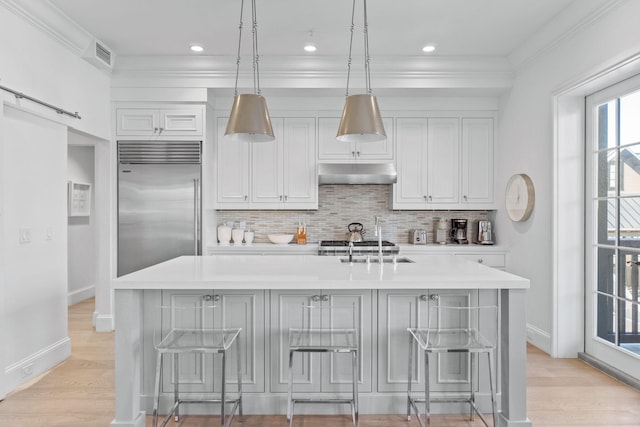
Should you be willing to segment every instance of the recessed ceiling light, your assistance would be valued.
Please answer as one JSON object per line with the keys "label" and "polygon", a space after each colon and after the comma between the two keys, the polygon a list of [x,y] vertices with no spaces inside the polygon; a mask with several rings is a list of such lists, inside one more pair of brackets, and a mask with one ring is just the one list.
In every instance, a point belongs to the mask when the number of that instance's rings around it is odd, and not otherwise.
{"label": "recessed ceiling light", "polygon": [[436,49],[435,45],[431,44],[427,44],[429,45],[425,45],[422,49],[423,52],[427,53],[435,51]]}
{"label": "recessed ceiling light", "polygon": [[304,50],[307,52],[314,52],[317,50],[317,46],[313,43],[306,43],[304,46]]}
{"label": "recessed ceiling light", "polygon": [[198,45],[192,45],[191,47],[190,45],[190,50],[194,52],[201,52],[205,49],[202,46]]}

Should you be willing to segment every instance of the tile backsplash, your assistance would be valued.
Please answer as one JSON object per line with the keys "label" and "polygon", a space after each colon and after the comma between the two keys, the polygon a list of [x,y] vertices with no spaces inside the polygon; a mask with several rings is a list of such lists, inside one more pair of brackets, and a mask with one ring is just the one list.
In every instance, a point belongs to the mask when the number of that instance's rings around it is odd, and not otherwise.
{"label": "tile backsplash", "polygon": [[[299,219],[307,224],[307,241],[312,244],[322,240],[341,240],[346,238],[349,223],[358,222],[363,224],[367,240],[376,239],[373,235],[374,217],[379,215],[382,220],[382,239],[398,243],[408,243],[410,230],[415,229],[426,229],[428,243],[434,242],[434,227],[439,218],[445,217],[449,226],[451,218],[465,218],[469,220],[469,233],[475,221],[488,218],[488,211],[405,211],[389,210],[392,185],[323,185],[319,187],[319,205],[317,211],[281,211],[267,210],[219,211],[215,213],[216,225],[230,221],[236,222],[245,221],[247,228],[256,232],[255,243],[268,242],[267,233],[286,233],[295,234]],[[216,233],[213,229],[210,235],[215,239]]]}

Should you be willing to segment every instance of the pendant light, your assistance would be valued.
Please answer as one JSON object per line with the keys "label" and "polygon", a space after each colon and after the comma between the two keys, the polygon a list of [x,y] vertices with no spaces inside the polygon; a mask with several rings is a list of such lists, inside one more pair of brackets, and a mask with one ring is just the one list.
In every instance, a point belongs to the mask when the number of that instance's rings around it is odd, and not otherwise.
{"label": "pendant light", "polygon": [[259,63],[256,10],[255,0],[251,0],[252,29],[253,77],[254,94],[238,94],[238,83],[240,64],[240,55],[242,38],[243,18],[244,0],[241,3],[236,76],[234,94],[234,100],[227,126],[225,133],[225,137],[234,141],[255,142],[269,142],[275,139],[265,98],[261,94],[259,80]]}
{"label": "pendant light", "polygon": [[363,0],[364,8],[364,12],[363,16],[364,26],[363,30],[364,36],[364,66],[365,70],[366,94],[349,95],[349,84],[352,58],[352,54],[355,8],[356,0],[353,0],[348,66],[346,93],[345,92],[346,99],[338,131],[336,138],[340,141],[347,142],[371,142],[384,140],[386,136],[376,97],[372,95],[370,77],[367,11],[367,5],[366,0]]}

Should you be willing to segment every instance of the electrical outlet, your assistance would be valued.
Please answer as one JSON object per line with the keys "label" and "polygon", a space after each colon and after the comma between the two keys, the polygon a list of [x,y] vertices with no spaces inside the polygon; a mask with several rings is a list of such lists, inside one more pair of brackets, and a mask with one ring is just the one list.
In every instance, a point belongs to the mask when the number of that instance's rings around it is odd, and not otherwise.
{"label": "electrical outlet", "polygon": [[30,243],[32,238],[32,232],[31,228],[20,228],[19,231],[19,243]]}
{"label": "electrical outlet", "polygon": [[22,367],[22,377],[25,378],[32,375],[33,373],[33,366],[34,368],[33,362]]}

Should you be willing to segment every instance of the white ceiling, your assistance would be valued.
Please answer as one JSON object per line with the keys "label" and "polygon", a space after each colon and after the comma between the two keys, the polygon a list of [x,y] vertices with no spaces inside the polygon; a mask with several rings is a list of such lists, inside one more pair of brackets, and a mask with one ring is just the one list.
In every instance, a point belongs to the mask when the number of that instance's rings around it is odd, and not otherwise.
{"label": "white ceiling", "polygon": [[[439,47],[434,56],[507,56],[531,37],[570,4],[572,0],[369,0],[368,5],[370,48],[373,62],[376,56],[423,55],[420,48],[427,43],[434,43]],[[202,55],[236,55],[240,0],[48,0],[57,8],[121,56],[158,55],[180,55],[191,54],[187,48],[196,42],[206,48]],[[257,0],[260,54],[264,55],[303,55],[302,45],[312,31],[314,40],[320,49],[313,55],[347,55],[351,8],[352,2],[347,0]],[[357,0],[356,35],[360,44],[362,0]],[[251,3],[245,2],[245,35],[250,31],[249,8]],[[361,52],[362,44],[354,45],[354,52]]]}

